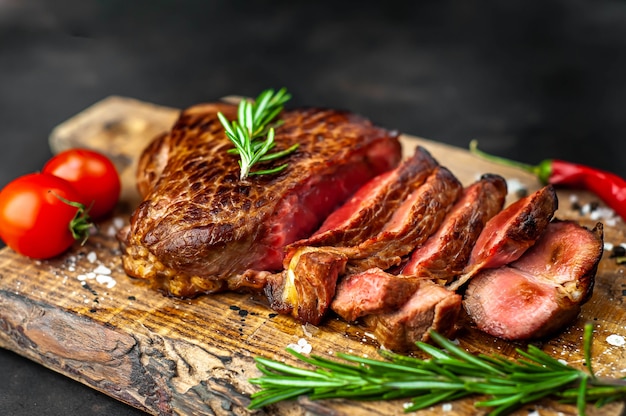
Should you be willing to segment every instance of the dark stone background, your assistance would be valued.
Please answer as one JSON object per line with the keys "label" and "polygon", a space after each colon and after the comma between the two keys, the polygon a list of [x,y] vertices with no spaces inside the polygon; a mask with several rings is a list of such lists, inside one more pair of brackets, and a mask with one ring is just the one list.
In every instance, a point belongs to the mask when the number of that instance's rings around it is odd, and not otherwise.
{"label": "dark stone background", "polygon": [[[593,165],[626,176],[626,116],[626,1],[549,0],[540,2],[508,1],[339,2],[249,1],[0,0],[0,187],[21,174],[39,169],[50,155],[46,138],[53,127],[99,100],[114,93],[179,108],[231,94],[254,95],[266,88],[286,86],[294,96],[291,104],[345,108],[367,116],[385,127],[463,147],[476,137],[484,150],[531,163],[547,158],[560,158]],[[5,350],[0,350],[0,415],[131,415],[139,412]]]}

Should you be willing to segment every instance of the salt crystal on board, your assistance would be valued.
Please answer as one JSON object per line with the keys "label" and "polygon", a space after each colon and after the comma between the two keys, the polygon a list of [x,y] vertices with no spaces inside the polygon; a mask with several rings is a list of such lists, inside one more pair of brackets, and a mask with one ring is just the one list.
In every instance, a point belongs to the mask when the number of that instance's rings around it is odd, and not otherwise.
{"label": "salt crystal on board", "polygon": [[90,263],[94,263],[97,259],[97,254],[93,251],[92,251],[87,254],[87,259]]}
{"label": "salt crystal on board", "polygon": [[626,343],[626,339],[622,336],[614,334],[610,334],[606,339],[607,343],[611,344],[609,345],[620,347],[625,345]]}
{"label": "salt crystal on board", "polygon": [[111,269],[103,265],[99,265],[92,271],[97,274],[110,275],[111,273]]}
{"label": "salt crystal on board", "polygon": [[298,344],[289,344],[287,347],[299,353],[305,354],[309,354],[312,350],[312,347],[305,338],[300,338],[297,343]]}
{"label": "salt crystal on board", "polygon": [[107,288],[111,288],[115,286],[116,282],[111,276],[99,274],[96,277],[96,281],[99,283],[107,286]]}

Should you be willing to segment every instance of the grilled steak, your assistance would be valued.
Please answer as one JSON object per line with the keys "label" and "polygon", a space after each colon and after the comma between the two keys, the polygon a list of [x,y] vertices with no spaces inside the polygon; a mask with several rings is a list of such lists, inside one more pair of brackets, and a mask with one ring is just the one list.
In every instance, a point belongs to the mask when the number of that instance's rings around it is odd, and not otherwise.
{"label": "grilled steak", "polygon": [[395,169],[380,175],[371,180],[357,191],[354,196],[327,218],[319,229],[310,237],[289,245],[288,250],[302,246],[351,246],[356,245],[378,233],[389,219],[398,205],[402,202],[411,191],[423,184],[427,177],[438,164],[424,148],[418,146],[412,157],[405,160]]}
{"label": "grilled steak", "polygon": [[507,266],[482,271],[471,280],[466,291],[463,303],[467,312],[481,330],[497,337],[512,340],[539,338],[549,334],[564,326],[578,315],[581,306],[590,297],[594,282],[594,278],[603,250],[603,237],[601,222],[591,231],[573,222],[565,221],[555,221],[548,226],[546,232],[533,247],[528,250],[516,261]]}
{"label": "grilled steak", "polygon": [[416,349],[415,342],[420,341],[427,342],[430,338],[429,333],[432,329],[445,336],[450,336],[455,332],[457,320],[461,309],[461,296],[429,280],[421,279],[418,287],[411,298],[397,311],[384,314],[369,315],[364,318],[367,324],[372,330],[379,342],[387,348],[396,351],[406,351]]}
{"label": "grilled steak", "polygon": [[456,290],[482,269],[489,268],[496,268],[516,260],[531,246],[536,242],[543,233],[550,222],[557,208],[558,202],[556,194],[552,185],[548,185],[528,196],[513,203],[489,220],[474,245],[468,264],[465,269],[463,275],[449,285],[450,290]]}
{"label": "grilled steak", "polygon": [[280,117],[285,123],[276,129],[276,152],[298,143],[300,148],[286,159],[268,162],[262,167],[271,168],[288,161],[287,169],[278,174],[253,176],[243,182],[239,180],[238,157],[226,152],[233,146],[226,137],[216,114],[219,110],[229,119],[236,118],[236,107],[225,104],[211,104],[193,107],[183,112],[170,133],[155,140],[141,156],[138,182],[145,199],[132,215],[129,228],[120,234],[124,268],[129,275],[152,280],[155,286],[175,296],[188,296],[225,290],[229,281],[250,270],[277,271],[281,269],[284,246],[307,236],[320,226],[325,218],[371,178],[395,167],[401,159],[401,148],[396,134],[374,126],[364,118],[349,113],[332,110],[304,109],[285,111]]}
{"label": "grilled steak", "polygon": [[380,233],[355,246],[342,248],[349,258],[347,268],[348,273],[357,273],[375,267],[385,270],[392,266],[400,264],[402,257],[408,255],[416,247],[420,245],[439,228],[446,214],[455,202],[462,191],[462,186],[456,177],[446,168],[438,166],[426,180],[424,184],[408,195],[406,199],[395,211]]}
{"label": "grilled steak", "polygon": [[337,285],[335,297],[331,305],[331,309],[344,319],[349,322],[366,315],[392,312],[404,304],[418,288],[420,283],[418,278],[398,276],[387,273],[377,267],[357,274],[347,276]]}
{"label": "grilled steak", "polygon": [[[302,322],[304,317],[312,317],[317,322],[325,311],[317,304],[308,302],[301,287],[325,287],[324,292],[334,294],[336,280],[331,283],[330,278],[339,278],[344,271],[348,274],[356,274],[371,268],[385,269],[400,262],[402,255],[406,255],[438,228],[447,211],[454,202],[462,189],[460,182],[445,168],[437,166],[421,185],[416,188],[397,208],[379,233],[357,245],[349,247],[339,247],[325,246],[321,247],[299,246],[290,247],[290,254],[284,258],[285,272],[277,276],[266,291],[273,309],[283,313],[292,313],[298,311],[296,315]],[[330,262],[335,259],[335,266],[326,265],[321,267],[308,264],[312,260],[301,254],[313,251],[319,255],[324,252],[326,261]],[[329,276],[328,268],[334,271]],[[321,305],[325,306],[326,302],[322,300]],[[337,275],[336,270],[341,270]]]}
{"label": "grilled steak", "polygon": [[507,192],[506,182],[501,176],[490,174],[485,174],[476,182],[465,189],[462,196],[448,214],[438,231],[412,253],[408,262],[402,270],[402,275],[412,275],[436,279],[441,283],[446,283],[462,272],[468,261],[473,246],[488,220],[498,213],[502,209]]}

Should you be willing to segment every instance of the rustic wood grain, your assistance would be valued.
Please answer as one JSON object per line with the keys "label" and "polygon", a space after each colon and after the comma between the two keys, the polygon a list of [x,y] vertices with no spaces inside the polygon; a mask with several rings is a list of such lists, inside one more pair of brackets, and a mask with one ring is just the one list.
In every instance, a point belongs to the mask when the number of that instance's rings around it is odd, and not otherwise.
{"label": "rustic wood grain", "polygon": [[[138,153],[151,138],[170,127],[179,111],[117,96],[99,103],[55,129],[49,141],[54,152],[77,145],[104,151],[114,159],[123,179],[124,199],[113,216],[99,225],[98,232],[83,246],[77,246],[63,256],[45,261],[32,261],[6,249],[0,250],[0,345],[126,403],[155,415],[242,415],[246,414],[295,415],[403,415],[402,401],[364,403],[341,400],[313,402],[305,398],[253,412],[246,409],[250,394],[256,390],[246,379],[259,374],[254,366],[253,357],[258,355],[293,362],[284,350],[287,345],[305,338],[316,354],[327,355],[341,350],[375,357],[378,344],[364,328],[331,318],[318,327],[301,326],[288,317],[277,315],[267,308],[264,299],[248,295],[227,293],[190,300],[172,299],[152,291],[143,282],[127,277],[122,268],[115,233],[127,221],[129,212],[137,201],[132,175]],[[626,336],[624,296],[626,289],[625,266],[619,266],[605,253],[598,272],[594,294],[576,321],[557,335],[537,344],[556,357],[578,367],[584,366],[581,348],[582,328],[586,321],[594,322],[596,331],[593,347],[595,371],[602,376],[623,377],[626,370],[626,346],[611,346],[606,339],[611,334]],[[540,187],[534,178],[515,169],[501,167],[474,157],[468,151],[405,135],[402,139],[406,154],[417,144],[423,145],[466,184],[473,181],[482,173],[493,172],[521,182],[531,191]],[[481,333],[465,321],[458,335],[459,343],[470,351],[514,356],[516,347],[525,347],[520,343],[504,342]],[[577,411],[571,406],[546,401],[529,405],[516,414],[525,415],[534,410],[543,415],[574,415]],[[556,217],[576,219],[591,227],[595,222],[569,208],[571,192],[559,191],[560,206]],[[487,413],[474,409],[471,399],[450,403],[445,409],[446,415],[470,415]],[[624,224],[620,221],[616,227],[605,227],[605,241],[615,244],[626,242]],[[599,410],[589,408],[589,414],[618,415],[623,411],[623,403],[616,403]],[[445,410],[441,405],[416,413],[420,415],[440,415]],[[99,279],[89,275],[103,265],[111,271]],[[594,200],[592,194],[576,193],[582,202]]]}

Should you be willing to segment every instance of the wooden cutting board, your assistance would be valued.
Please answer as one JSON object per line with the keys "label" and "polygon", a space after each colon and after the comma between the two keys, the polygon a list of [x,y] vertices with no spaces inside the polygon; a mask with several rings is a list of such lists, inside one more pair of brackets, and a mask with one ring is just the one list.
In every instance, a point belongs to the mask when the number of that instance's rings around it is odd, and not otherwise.
{"label": "wooden cutting board", "polygon": [[[378,346],[364,328],[332,318],[318,327],[299,325],[289,317],[277,315],[265,306],[264,300],[253,296],[228,293],[185,300],[164,297],[124,274],[114,233],[128,221],[129,214],[138,201],[133,178],[138,154],[150,139],[169,128],[178,114],[178,110],[120,97],[109,97],[59,126],[51,133],[50,144],[54,152],[71,147],[84,146],[104,152],[114,160],[122,176],[124,188],[122,201],[113,217],[101,223],[97,234],[81,247],[77,245],[65,255],[46,261],[29,260],[6,248],[0,251],[0,345],[128,404],[155,415],[240,415],[249,413],[279,415],[403,415],[403,401],[361,403],[341,400],[313,402],[303,398],[255,412],[248,411],[249,395],[257,389],[246,381],[258,374],[252,358],[257,355],[292,362],[291,356],[283,350],[290,344],[305,343],[311,345],[313,353],[323,355],[343,351],[375,357]],[[595,324],[593,351],[596,373],[605,376],[622,377],[626,371],[626,346],[615,342],[626,338],[624,297],[626,293],[625,266],[619,266],[606,252],[599,267],[593,298],[584,306],[580,317],[558,335],[536,344],[552,355],[578,367],[583,367],[581,343],[583,325],[590,320]],[[534,178],[518,170],[495,165],[475,157],[464,150],[405,135],[402,140],[407,155],[418,144],[423,145],[467,185],[485,172],[499,173],[513,182],[518,181],[531,192],[540,186]],[[484,335],[464,321],[458,336],[461,346],[472,352],[494,353],[515,356],[514,348],[526,345],[507,342]],[[570,197],[577,196],[582,204],[596,199],[591,194],[559,191],[560,207],[556,217],[575,219],[590,227],[596,222],[571,209]],[[421,415],[470,415],[487,413],[474,409],[471,399],[436,406],[417,413]],[[526,406],[518,414],[564,415],[577,414],[572,406],[544,401]],[[618,221],[617,226],[605,226],[605,241],[614,244],[626,242],[624,222]],[[589,408],[589,414],[618,415],[623,409],[623,403],[616,403],[599,410]]]}

